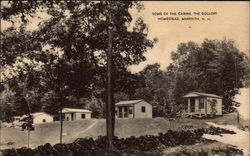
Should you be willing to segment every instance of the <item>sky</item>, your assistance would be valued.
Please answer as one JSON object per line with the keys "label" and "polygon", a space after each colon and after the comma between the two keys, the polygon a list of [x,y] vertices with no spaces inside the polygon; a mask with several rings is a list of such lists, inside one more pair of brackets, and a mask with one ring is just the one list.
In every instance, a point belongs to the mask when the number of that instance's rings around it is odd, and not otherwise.
{"label": "sky", "polygon": [[[175,51],[177,49],[177,45],[182,42],[195,41],[193,42],[201,43],[205,38],[212,39],[221,39],[225,38],[235,40],[239,49],[244,52],[249,53],[249,2],[235,2],[225,1],[219,2],[211,1],[213,2],[203,1],[196,1],[191,2],[179,1],[161,1],[155,2],[151,1],[143,2],[145,9],[139,14],[132,12],[134,18],[135,17],[142,15],[149,28],[149,38],[157,37],[159,41],[155,44],[154,48],[148,50],[145,55],[147,59],[146,61],[136,65],[130,67],[131,71],[136,72],[140,71],[148,64],[156,63],[157,62],[161,64],[161,69],[165,69],[171,61],[170,55],[171,51]],[[159,17],[200,17],[211,18],[211,20],[201,21],[192,20],[186,21],[162,20],[158,20]],[[216,12],[216,15],[196,15],[194,16],[193,12]],[[164,12],[176,12],[177,15],[170,15],[164,15]],[[177,14],[185,12],[192,12],[192,15],[179,15]],[[152,15],[156,12],[162,12],[163,15]]]}
{"label": "sky", "polygon": [[[250,2],[246,1],[237,2],[225,1],[220,2],[210,1],[195,1],[191,2],[179,1],[143,1],[144,7],[145,9],[138,14],[135,9],[130,10],[134,20],[141,15],[149,28],[148,38],[152,39],[157,37],[158,41],[152,49],[150,49],[145,53],[146,61],[142,62],[138,65],[133,65],[128,68],[133,72],[137,72],[143,69],[148,64],[152,64],[157,62],[161,65],[161,69],[165,69],[171,61],[170,54],[171,52],[176,50],[179,43],[191,41],[201,43],[205,38],[212,39],[220,39],[227,38],[236,41],[238,48],[245,53],[249,53],[249,7]],[[157,20],[161,17],[188,17],[211,18],[211,20],[201,21],[203,20],[187,20],[185,21],[181,20],[177,21],[173,20]],[[31,21],[31,23],[28,27],[28,29],[35,29],[40,21],[37,19]],[[207,13],[212,12],[217,14],[215,15],[194,15],[194,12]],[[1,21],[1,26],[2,30],[12,24]],[[164,15],[165,12],[175,12],[177,15]],[[185,13],[190,11],[192,15],[178,15],[180,13]],[[45,13],[39,14],[39,16],[43,18],[48,18]],[[160,13],[160,11],[163,15],[153,15],[153,13]]]}

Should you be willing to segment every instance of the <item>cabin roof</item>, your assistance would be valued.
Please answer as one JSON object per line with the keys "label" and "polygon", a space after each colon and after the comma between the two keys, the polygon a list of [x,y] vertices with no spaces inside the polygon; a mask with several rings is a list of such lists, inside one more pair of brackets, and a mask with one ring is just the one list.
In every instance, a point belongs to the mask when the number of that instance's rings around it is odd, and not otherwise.
{"label": "cabin roof", "polygon": [[207,97],[221,98],[223,97],[213,94],[211,94],[199,92],[191,92],[183,96],[184,98],[191,97],[200,97],[198,96]]}
{"label": "cabin roof", "polygon": [[121,101],[117,103],[116,102],[116,106],[125,105],[133,105],[145,100],[141,99],[139,100],[133,100]]}
{"label": "cabin roof", "polygon": [[86,109],[82,109],[68,108],[63,108],[62,111],[62,113],[72,112],[73,114],[73,112],[86,113],[91,113],[91,111]]}
{"label": "cabin roof", "polygon": [[35,116],[33,117],[39,116],[45,114],[46,115],[53,116],[44,112],[37,112],[35,113],[31,113],[31,115]]}
{"label": "cabin roof", "polygon": [[[31,114],[34,118],[41,115],[47,115],[53,117],[53,115],[51,115],[45,112],[36,112],[34,113],[30,113],[30,116]],[[25,115],[19,116],[15,116],[15,118],[19,118],[22,119],[28,116],[26,113]]]}

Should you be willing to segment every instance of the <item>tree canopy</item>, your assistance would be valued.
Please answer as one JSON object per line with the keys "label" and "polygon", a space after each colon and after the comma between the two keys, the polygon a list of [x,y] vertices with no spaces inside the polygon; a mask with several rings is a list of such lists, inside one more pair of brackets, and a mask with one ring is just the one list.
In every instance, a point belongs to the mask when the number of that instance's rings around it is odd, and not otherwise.
{"label": "tree canopy", "polygon": [[[133,94],[129,91],[133,90],[135,76],[126,68],[130,65],[137,64],[145,60],[144,52],[146,52],[148,48],[152,48],[156,40],[147,39],[148,29],[142,18],[135,19],[135,24],[132,25],[132,17],[128,9],[135,8],[139,11],[142,7],[141,3],[137,2],[71,1],[40,1],[11,1],[1,9],[2,19],[13,22],[13,26],[1,32],[2,40],[2,52],[0,58],[4,70],[11,69],[12,75],[6,74],[5,79],[8,84],[17,84],[23,81],[24,77],[32,77],[33,82],[28,90],[29,92],[36,93],[37,96],[44,95],[40,98],[36,97],[35,108],[47,110],[54,110],[49,113],[57,113],[60,105],[66,106],[65,103],[70,103],[70,99],[89,98],[95,97],[105,99],[106,77],[106,67],[107,39],[108,37],[107,30],[110,26],[114,28],[113,43],[113,65],[114,91],[119,92],[123,92]],[[46,13],[46,18],[39,23],[38,29],[30,30],[27,27],[32,18],[37,18],[41,12]],[[114,14],[114,22],[110,23],[108,19],[108,11]],[[25,86],[11,85],[10,90],[16,93],[18,88]],[[127,83],[131,88],[118,85],[121,83]],[[18,59],[23,64],[15,68]],[[126,78],[131,76],[131,80]],[[16,27],[19,22],[20,26]]]}
{"label": "tree canopy", "polygon": [[[177,46],[177,50],[171,53],[172,62],[165,70],[161,70],[159,64],[148,65],[141,72],[134,74],[127,69],[131,65],[138,64],[146,59],[144,53],[156,43],[156,39],[148,39],[148,27],[141,16],[134,20],[129,10],[135,8],[139,11],[144,8],[140,2],[132,1],[121,2],[95,1],[63,1],[55,0],[51,1],[39,0],[29,1],[10,1],[1,7],[2,20],[10,21],[14,25],[1,32],[1,45],[0,62],[3,82],[7,87],[2,92],[6,97],[1,107],[11,116],[25,111],[20,109],[20,103],[27,103],[31,112],[43,110],[55,115],[62,106],[79,107],[88,107],[94,112],[96,117],[105,113],[105,109],[102,105],[106,102],[106,68],[108,44],[108,29],[113,29],[113,62],[112,66],[113,90],[115,94],[114,101],[142,98],[156,106],[170,110],[174,107],[181,107],[184,102],[182,96],[191,91],[195,91],[218,94],[223,97],[224,110],[230,110],[234,96],[239,88],[245,85],[249,85],[249,59],[237,47],[233,40],[212,40],[206,39],[200,44],[193,42],[181,43]],[[39,18],[43,14],[37,29],[31,30],[27,27],[34,18]],[[111,11],[115,18],[110,21],[108,15]]]}
{"label": "tree canopy", "polygon": [[196,91],[200,92],[211,93],[219,95],[223,97],[224,110],[230,110],[232,105],[233,96],[237,93],[238,88],[243,86],[242,82],[246,73],[245,68],[243,63],[246,58],[245,54],[239,51],[234,41],[230,40],[213,40],[205,39],[201,45],[193,42],[183,43],[179,44],[177,50],[171,54],[173,62],[168,68],[168,72],[173,74],[170,74],[172,82],[172,89],[171,93],[176,102],[180,104],[183,102],[181,97],[187,93],[191,91]]}

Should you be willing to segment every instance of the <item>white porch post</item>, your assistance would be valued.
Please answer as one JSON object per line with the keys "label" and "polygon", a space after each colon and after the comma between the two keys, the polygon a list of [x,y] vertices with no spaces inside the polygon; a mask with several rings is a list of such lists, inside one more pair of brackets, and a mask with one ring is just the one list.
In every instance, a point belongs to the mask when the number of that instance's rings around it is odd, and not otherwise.
{"label": "white porch post", "polygon": [[132,108],[133,118],[137,117],[135,115],[135,106],[134,104]]}
{"label": "white porch post", "polygon": [[205,112],[205,116],[207,116],[207,97],[205,97],[204,100],[204,104]]}
{"label": "white porch post", "polygon": [[190,113],[190,98],[188,98],[188,113]]}

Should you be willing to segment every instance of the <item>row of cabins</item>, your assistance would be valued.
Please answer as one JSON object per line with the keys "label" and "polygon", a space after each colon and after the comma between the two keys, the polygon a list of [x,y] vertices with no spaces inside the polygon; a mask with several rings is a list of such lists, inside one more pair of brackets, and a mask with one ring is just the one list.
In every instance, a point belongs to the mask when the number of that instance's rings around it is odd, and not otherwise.
{"label": "row of cabins", "polygon": [[[63,110],[62,108],[63,119],[66,121],[70,121],[84,119],[90,119],[91,117],[91,111],[84,109],[80,109],[64,108]],[[42,123],[53,122],[54,120],[54,116],[44,112],[37,112],[35,113],[31,113],[31,114],[33,118],[33,124],[38,124]],[[15,116],[14,118],[14,122],[18,122],[19,121],[25,117],[27,117],[24,115],[22,116]]]}
{"label": "row of cabins", "polygon": [[[216,113],[216,115],[222,115],[222,97],[213,94],[209,94],[197,92],[190,92],[183,97],[187,100],[186,105],[186,111],[181,114],[185,117],[194,116],[201,117],[210,115],[212,110],[211,106],[211,102],[214,100],[216,103],[215,107]],[[153,106],[149,103],[143,100],[131,100],[127,101],[123,101],[116,103],[115,108],[115,117],[118,118],[152,118]],[[65,109],[62,109],[63,117],[65,121],[69,121],[85,119],[90,119],[91,117],[91,111],[84,109],[63,108]],[[44,112],[38,112],[36,113],[32,113],[33,119],[33,123],[35,124],[49,122],[53,122],[53,116],[48,114]],[[21,117],[15,117],[16,120],[21,119]]]}
{"label": "row of cabins", "polygon": [[[183,96],[186,100],[186,108],[184,112],[182,114],[183,117],[194,117],[192,116],[201,117],[206,117],[211,115],[214,110],[215,115],[219,116],[222,115],[222,97],[218,96],[214,94],[210,94],[197,92],[191,92]],[[152,112],[153,108],[152,105],[143,100],[131,100],[129,101],[122,101],[118,103],[116,103],[115,114],[116,118],[152,118]],[[213,111],[212,105],[212,102],[215,102],[215,106]]]}

